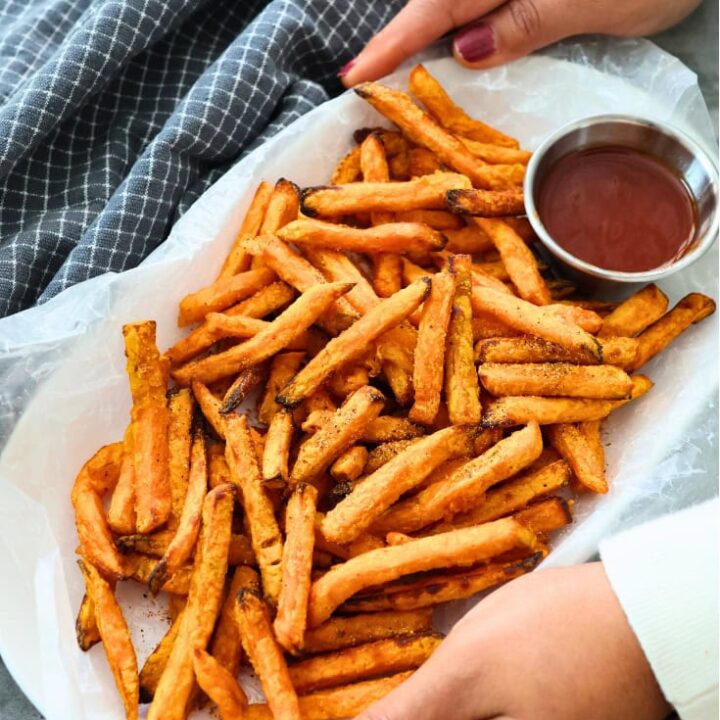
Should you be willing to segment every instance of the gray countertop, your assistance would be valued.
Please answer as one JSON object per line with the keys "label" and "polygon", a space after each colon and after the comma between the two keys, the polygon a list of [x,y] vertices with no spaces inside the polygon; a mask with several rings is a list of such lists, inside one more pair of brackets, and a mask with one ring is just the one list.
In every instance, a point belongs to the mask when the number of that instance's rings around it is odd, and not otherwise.
{"label": "gray countertop", "polygon": [[[704,0],[699,9],[680,25],[653,38],[658,45],[679,58],[698,74],[699,82],[717,129],[718,122],[718,0]],[[42,717],[27,700],[12,679],[0,660],[0,720],[38,720]]]}

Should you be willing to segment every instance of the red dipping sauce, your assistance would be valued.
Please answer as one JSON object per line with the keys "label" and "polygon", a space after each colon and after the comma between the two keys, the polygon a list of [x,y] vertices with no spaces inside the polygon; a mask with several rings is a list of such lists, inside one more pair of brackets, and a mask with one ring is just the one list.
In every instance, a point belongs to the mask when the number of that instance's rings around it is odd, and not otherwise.
{"label": "red dipping sauce", "polygon": [[606,146],[587,149],[571,153],[557,161],[546,174],[535,199],[541,221],[556,243],[577,258],[600,268],[625,272],[642,272],[667,265],[678,259],[690,245],[694,235],[696,216],[694,201],[682,180],[675,172],[653,156],[626,147]]}

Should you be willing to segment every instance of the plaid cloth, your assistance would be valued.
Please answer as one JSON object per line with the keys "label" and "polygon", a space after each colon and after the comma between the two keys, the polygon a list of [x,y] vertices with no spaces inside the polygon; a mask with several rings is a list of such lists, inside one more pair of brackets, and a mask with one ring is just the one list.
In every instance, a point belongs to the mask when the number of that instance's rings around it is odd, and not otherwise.
{"label": "plaid cloth", "polygon": [[107,271],[120,271],[134,267],[164,239],[178,216],[234,162],[290,122],[342,89],[335,73],[399,10],[403,0],[144,0],[3,0],[0,4],[0,317],[43,302],[71,285]]}

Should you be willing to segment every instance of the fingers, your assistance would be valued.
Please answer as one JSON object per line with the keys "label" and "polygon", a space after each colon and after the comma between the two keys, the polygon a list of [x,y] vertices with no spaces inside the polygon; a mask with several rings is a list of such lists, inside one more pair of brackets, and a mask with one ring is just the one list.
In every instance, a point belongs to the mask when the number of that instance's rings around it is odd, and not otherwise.
{"label": "fingers", "polygon": [[407,4],[383,30],[371,40],[361,53],[340,71],[341,80],[347,88],[364,81],[377,79],[393,71],[402,61],[426,47],[451,30],[461,26],[491,11],[504,0],[454,0],[450,2],[443,0],[410,0]]}

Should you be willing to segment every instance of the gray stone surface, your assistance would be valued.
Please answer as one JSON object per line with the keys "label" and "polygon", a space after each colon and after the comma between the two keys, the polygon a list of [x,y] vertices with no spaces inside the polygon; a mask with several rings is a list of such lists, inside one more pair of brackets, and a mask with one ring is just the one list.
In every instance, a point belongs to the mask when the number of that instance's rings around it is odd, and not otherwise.
{"label": "gray stone surface", "polygon": [[[698,74],[700,85],[709,107],[717,130],[718,117],[718,0],[704,0],[699,9],[680,25],[657,36],[652,39],[664,49],[678,57]],[[2,662],[0,660],[0,720],[41,720],[42,716],[36,711],[14,682]]]}

